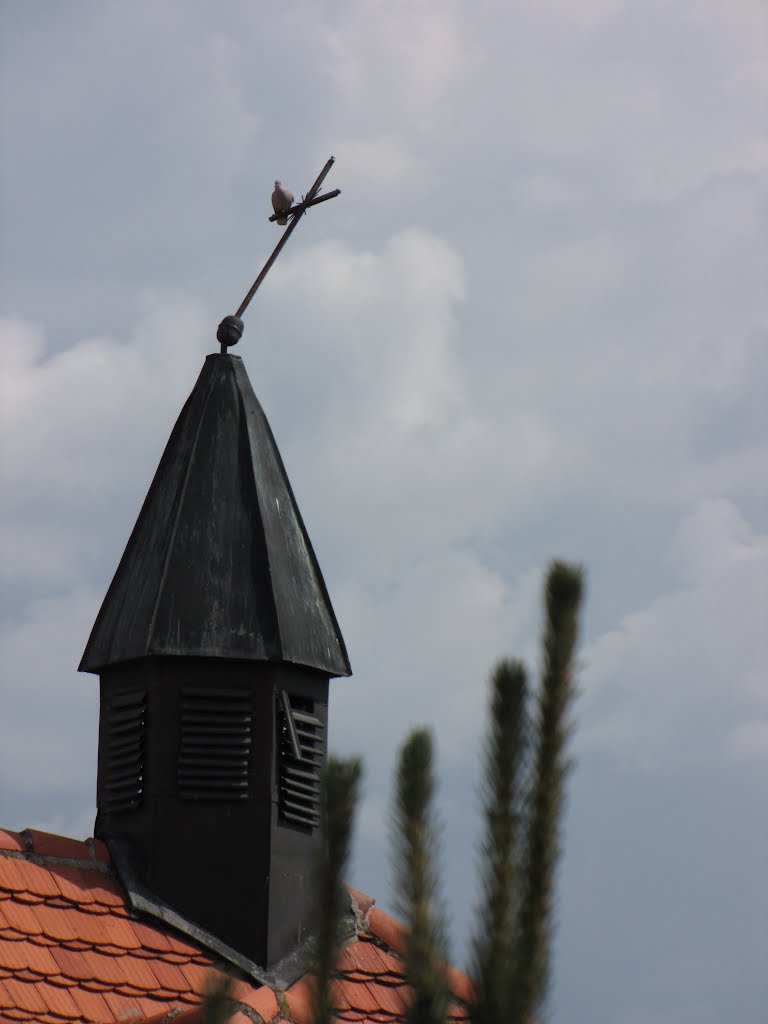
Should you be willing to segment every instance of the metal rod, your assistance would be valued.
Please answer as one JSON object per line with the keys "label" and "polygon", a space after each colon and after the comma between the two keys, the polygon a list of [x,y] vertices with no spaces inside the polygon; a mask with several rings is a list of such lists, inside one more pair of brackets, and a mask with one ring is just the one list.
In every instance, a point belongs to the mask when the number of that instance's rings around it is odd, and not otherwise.
{"label": "metal rod", "polygon": [[319,204],[336,197],[341,194],[341,189],[337,189],[317,197],[310,201],[304,201],[291,207],[287,210],[280,214],[274,214],[268,218],[270,222],[275,222],[279,216],[289,216],[297,212]]}
{"label": "metal rod", "polygon": [[241,317],[293,231],[306,211],[307,206],[314,200],[325,178],[329,172],[335,161],[335,157],[330,157],[304,199],[289,225],[242,302],[235,315],[239,318]]}

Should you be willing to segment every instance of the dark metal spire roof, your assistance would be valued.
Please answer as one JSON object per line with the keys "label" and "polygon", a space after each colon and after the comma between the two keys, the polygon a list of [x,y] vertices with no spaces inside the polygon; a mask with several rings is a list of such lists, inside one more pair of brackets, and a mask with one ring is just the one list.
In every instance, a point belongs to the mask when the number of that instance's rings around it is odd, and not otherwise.
{"label": "dark metal spire roof", "polygon": [[345,646],[313,551],[270,428],[239,357],[230,355],[210,355],[177,421],[125,551],[95,623],[79,668],[94,673],[108,666],[148,655],[176,655],[291,662],[335,676],[351,674]]}

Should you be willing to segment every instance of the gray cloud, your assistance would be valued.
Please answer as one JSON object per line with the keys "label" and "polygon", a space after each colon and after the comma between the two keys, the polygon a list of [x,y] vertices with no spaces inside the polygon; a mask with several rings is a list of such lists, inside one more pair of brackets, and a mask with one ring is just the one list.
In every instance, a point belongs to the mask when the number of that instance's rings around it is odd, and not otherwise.
{"label": "gray cloud", "polygon": [[248,3],[135,5],[20,5],[4,19],[2,326],[2,715],[0,719],[0,806],[5,826],[39,825],[81,836],[90,827],[95,779],[96,683],[74,669],[170,429],[224,313],[233,311],[279,234],[266,220],[275,175],[300,193],[335,148],[341,198],[309,214],[248,313],[241,353],[278,439],[350,649],[355,678],[333,683],[332,736],[337,750],[364,753],[369,767],[353,880],[391,906],[384,840],[393,752],[411,724],[435,722],[444,778],[445,859],[458,960],[470,929],[478,747],[489,666],[501,653],[521,654],[536,665],[540,573],[555,554],[584,561],[591,581],[563,877],[553,1019],[648,1024],[756,1020],[765,1001],[765,821],[755,813],[765,789],[766,418],[764,408],[766,305],[764,70],[759,3],[652,3],[640,9],[618,0],[548,4],[285,4],[264,19]]}

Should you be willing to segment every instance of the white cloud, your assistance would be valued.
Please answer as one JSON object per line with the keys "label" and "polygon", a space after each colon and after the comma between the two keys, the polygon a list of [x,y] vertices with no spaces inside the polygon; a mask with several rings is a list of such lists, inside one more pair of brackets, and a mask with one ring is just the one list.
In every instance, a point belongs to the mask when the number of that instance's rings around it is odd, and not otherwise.
{"label": "white cloud", "polygon": [[655,599],[646,607],[624,617],[618,627],[592,641],[585,654],[585,725],[578,738],[584,750],[603,750],[622,763],[652,774],[664,774],[721,758],[728,750],[756,751],[763,735],[753,719],[764,712],[767,694],[755,685],[768,664],[765,624],[768,607],[768,535],[756,534],[732,503],[722,499],[700,503],[681,524],[673,545],[673,557],[683,559],[684,577],[678,590]]}
{"label": "white cloud", "polygon": [[130,507],[141,482],[147,483],[183,397],[190,387],[190,375],[204,350],[205,320],[198,305],[180,296],[148,295],[135,338],[125,343],[109,337],[85,339],[62,352],[48,353],[39,328],[14,318],[0,322],[0,345],[7,354],[1,403],[3,503],[2,518],[3,572],[7,580],[44,582],[60,587],[80,577],[97,537],[110,529],[107,521],[128,494],[130,511],[120,513],[125,529],[139,511]]}
{"label": "white cloud", "polygon": [[0,637],[2,740],[0,747],[0,777],[3,793],[3,804],[14,817],[14,823],[5,822],[5,827],[20,827],[57,807],[64,819],[82,815],[94,805],[98,709],[98,680],[92,676],[78,676],[76,670],[101,598],[92,590],[82,587],[33,601],[3,622]]}
{"label": "white cloud", "polygon": [[320,34],[325,49],[324,64],[336,84],[337,100],[353,114],[389,127],[396,125],[429,132],[446,127],[449,110],[447,100],[455,92],[460,74],[472,63],[473,40],[464,33],[460,6],[451,0],[445,3],[366,0],[360,3],[346,3],[337,7],[331,26],[326,23]]}
{"label": "white cloud", "polygon": [[362,197],[371,196],[373,191],[391,191],[397,186],[399,195],[408,195],[409,201],[422,185],[423,168],[403,136],[395,133],[339,138],[329,146],[343,169],[345,194],[355,190]]}

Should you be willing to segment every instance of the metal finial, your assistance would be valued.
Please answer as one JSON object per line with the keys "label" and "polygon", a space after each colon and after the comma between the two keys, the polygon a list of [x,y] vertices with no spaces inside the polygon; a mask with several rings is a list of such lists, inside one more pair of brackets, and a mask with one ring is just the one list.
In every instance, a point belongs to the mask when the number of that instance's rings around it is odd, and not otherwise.
{"label": "metal finial", "polygon": [[222,354],[226,354],[227,347],[235,346],[242,336],[244,325],[242,319],[237,316],[229,315],[222,320],[217,330],[217,339],[221,345],[221,350]]}
{"label": "metal finial", "polygon": [[286,230],[240,305],[235,315],[225,317],[220,324],[217,333],[217,338],[221,344],[221,352],[225,355],[227,349],[239,341],[243,331],[242,316],[293,231],[308,208],[326,201],[339,195],[341,190],[337,189],[318,197],[319,190],[336,159],[331,156],[302,201],[276,213],[269,217],[270,222],[290,220]]}

